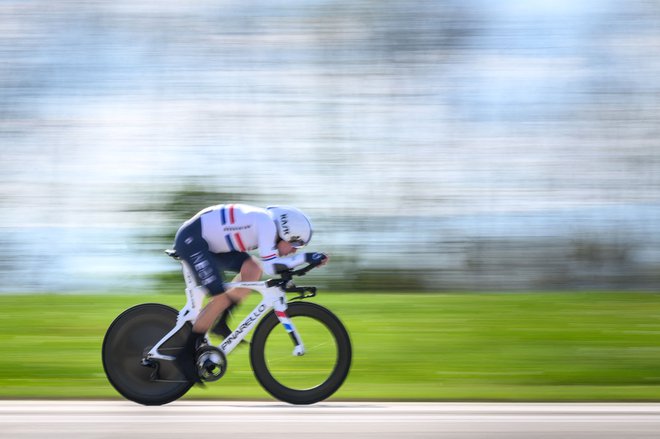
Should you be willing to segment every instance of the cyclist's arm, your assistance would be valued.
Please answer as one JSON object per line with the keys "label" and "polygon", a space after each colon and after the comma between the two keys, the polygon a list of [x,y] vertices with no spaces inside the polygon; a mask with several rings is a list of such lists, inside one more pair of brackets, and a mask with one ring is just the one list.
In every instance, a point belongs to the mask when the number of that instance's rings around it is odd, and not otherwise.
{"label": "cyclist's arm", "polygon": [[269,217],[258,218],[257,225],[259,241],[258,248],[259,254],[264,271],[269,275],[273,275],[277,273],[278,265],[290,268],[294,268],[306,262],[306,254],[303,253],[291,256],[280,257],[276,246],[277,236],[277,230],[275,225]]}

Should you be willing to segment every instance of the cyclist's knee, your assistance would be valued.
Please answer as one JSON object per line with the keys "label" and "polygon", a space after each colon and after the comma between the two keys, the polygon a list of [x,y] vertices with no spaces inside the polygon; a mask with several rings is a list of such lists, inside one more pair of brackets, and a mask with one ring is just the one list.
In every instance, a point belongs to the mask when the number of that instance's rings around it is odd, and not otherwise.
{"label": "cyclist's knee", "polygon": [[261,268],[259,264],[255,259],[251,257],[245,261],[242,265],[241,270],[241,280],[246,281],[255,281],[260,279],[262,272]]}

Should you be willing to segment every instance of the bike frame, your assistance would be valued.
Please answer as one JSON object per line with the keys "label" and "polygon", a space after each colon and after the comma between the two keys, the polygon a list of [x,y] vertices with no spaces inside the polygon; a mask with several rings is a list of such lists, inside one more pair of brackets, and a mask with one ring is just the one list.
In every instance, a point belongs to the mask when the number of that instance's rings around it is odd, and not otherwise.
{"label": "bike frame", "polygon": [[[236,330],[217,346],[225,355],[229,355],[234,349],[269,311],[274,309],[277,317],[286,331],[292,338],[294,345],[293,355],[300,356],[305,352],[302,340],[286,312],[287,308],[286,293],[279,287],[269,287],[266,281],[261,282],[233,282],[224,284],[226,289],[237,287],[246,288],[259,292],[263,296],[262,300],[248,316],[238,325]],[[187,303],[179,312],[175,327],[153,346],[144,359],[173,361],[176,357],[159,353],[159,348],[173,336],[189,321],[192,325],[203,308],[203,301],[208,292],[208,288],[198,285],[192,269],[186,261],[179,260],[182,266],[183,274],[186,286],[186,292]]]}

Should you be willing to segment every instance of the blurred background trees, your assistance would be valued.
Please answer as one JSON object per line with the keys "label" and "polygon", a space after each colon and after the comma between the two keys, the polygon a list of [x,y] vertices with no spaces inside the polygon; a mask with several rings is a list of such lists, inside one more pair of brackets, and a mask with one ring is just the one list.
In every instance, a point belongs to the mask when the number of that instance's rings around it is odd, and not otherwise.
{"label": "blurred background trees", "polygon": [[33,2],[9,0],[0,5],[4,25],[0,29],[0,240],[5,250],[0,260],[2,291],[63,291],[150,288],[177,268],[161,254],[183,220],[206,206],[224,202],[297,205],[311,214],[317,231],[312,248],[333,253],[332,265],[314,275],[333,288],[447,290],[657,289],[660,267],[660,62],[660,7],[647,1],[399,1],[178,2],[158,3],[148,0]]}

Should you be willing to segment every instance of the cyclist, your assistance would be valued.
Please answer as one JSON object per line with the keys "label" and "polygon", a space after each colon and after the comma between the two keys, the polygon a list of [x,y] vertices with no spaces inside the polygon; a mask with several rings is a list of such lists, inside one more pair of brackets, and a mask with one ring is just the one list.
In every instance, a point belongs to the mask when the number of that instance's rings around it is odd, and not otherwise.
{"label": "cyclist", "polygon": [[[265,209],[243,204],[222,204],[205,208],[183,224],[176,233],[174,247],[180,258],[186,261],[194,270],[200,284],[206,287],[212,298],[200,313],[193,325],[192,332],[184,351],[193,355],[215,321],[220,318],[213,329],[214,333],[227,337],[231,332],[226,323],[228,312],[250,294],[249,288],[238,288],[224,289],[222,271],[236,271],[241,281],[258,281],[264,271],[271,276],[284,269],[293,268],[304,263],[319,263],[324,266],[328,261],[327,255],[320,253],[296,253],[298,249],[308,244],[312,236],[312,226],[307,216],[297,208],[286,206],[272,206]],[[247,251],[258,250],[260,260],[250,256]]]}

